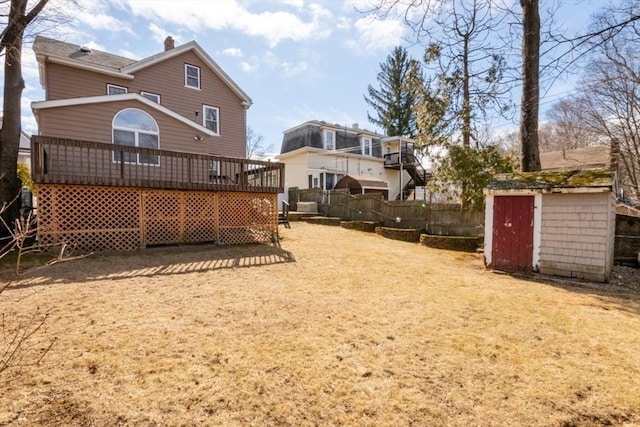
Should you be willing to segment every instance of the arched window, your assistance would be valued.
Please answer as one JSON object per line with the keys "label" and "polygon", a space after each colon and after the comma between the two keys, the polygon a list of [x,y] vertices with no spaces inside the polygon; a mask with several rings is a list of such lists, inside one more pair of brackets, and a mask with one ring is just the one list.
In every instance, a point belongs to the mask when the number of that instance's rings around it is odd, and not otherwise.
{"label": "arched window", "polygon": [[[120,111],[115,115],[112,124],[114,144],[136,147],[158,149],[159,147],[159,129],[157,124],[153,117],[144,111],[132,108],[128,108]],[[159,156],[153,154],[124,152],[124,162],[131,163],[151,165],[159,165]],[[114,161],[120,162],[120,152],[114,152]]]}

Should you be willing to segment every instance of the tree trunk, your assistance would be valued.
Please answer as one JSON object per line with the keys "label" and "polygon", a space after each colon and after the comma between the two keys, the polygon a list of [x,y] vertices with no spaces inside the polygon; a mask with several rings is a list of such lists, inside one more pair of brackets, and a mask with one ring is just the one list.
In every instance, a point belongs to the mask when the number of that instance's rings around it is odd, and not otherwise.
{"label": "tree trunk", "polygon": [[[3,120],[0,132],[0,206],[6,206],[6,210],[2,213],[2,217],[8,226],[13,226],[20,213],[20,200],[21,182],[17,175],[17,164],[21,131],[21,96],[25,86],[22,74],[21,62],[22,44],[24,33],[24,26],[21,21],[26,9],[27,0],[12,0],[9,18],[9,22],[17,23],[3,36],[2,43],[5,52],[3,106]],[[0,226],[0,236],[8,236],[8,230],[4,226]]]}
{"label": "tree trunk", "polygon": [[470,98],[469,53],[469,36],[465,35],[463,43],[463,95],[462,118],[462,139],[464,147],[470,147],[471,122],[471,103]]}
{"label": "tree trunk", "polygon": [[540,21],[538,0],[520,0],[523,18],[522,67],[523,86],[522,91],[520,127],[521,153],[521,169],[524,172],[541,170],[538,139],[539,82],[539,60],[540,38]]}

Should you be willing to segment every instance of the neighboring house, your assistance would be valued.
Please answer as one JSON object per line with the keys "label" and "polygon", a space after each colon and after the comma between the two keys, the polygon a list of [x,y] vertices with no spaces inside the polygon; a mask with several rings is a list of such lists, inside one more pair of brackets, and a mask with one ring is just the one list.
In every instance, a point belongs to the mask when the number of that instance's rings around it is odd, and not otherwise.
{"label": "neighboring house", "polygon": [[608,168],[611,166],[611,150],[609,146],[602,145],[600,146],[595,146],[564,150],[545,152],[540,153],[541,170],[554,171],[583,169]]}
{"label": "neighboring house", "polygon": [[[19,144],[18,159],[18,163],[22,163],[27,165],[31,168],[31,159],[30,136],[28,133],[21,129]],[[0,128],[2,128],[2,118],[0,115]]]}
{"label": "neighboring house", "polygon": [[424,187],[428,175],[421,166],[414,155],[413,140],[396,136],[387,137],[361,128],[356,124],[349,127],[316,120],[312,120],[285,131],[280,154],[276,158],[286,165],[287,175],[286,187],[297,187],[301,189],[317,188],[328,190],[336,188],[349,188],[354,195],[372,192],[382,193],[387,199],[400,199],[415,198],[415,187]]}
{"label": "neighboring house", "polygon": [[618,200],[616,204],[616,212],[620,214],[632,216],[640,216],[640,210],[637,209],[639,203],[629,197],[633,192],[624,193],[624,186],[620,183],[625,180],[620,175],[621,171],[619,167],[618,154],[608,145],[601,145],[574,149],[545,152],[540,153],[541,171],[587,170],[604,168],[614,170],[617,174],[616,178],[619,194],[617,194]]}
{"label": "neighboring house", "polygon": [[281,189],[284,174],[282,165],[246,159],[246,111],[253,101],[194,40],[177,48],[168,36],[162,52],[139,61],[39,36],[33,44],[46,100],[32,103],[39,128],[38,136],[33,136],[33,175],[39,194],[39,232],[45,244],[73,240],[75,245],[89,250],[110,249],[132,249],[151,244],[211,241],[222,243],[237,243],[272,238],[277,231],[276,195]]}
{"label": "neighboring house", "polygon": [[[21,130],[19,143],[18,158],[18,162],[26,165],[31,169],[31,158],[30,135],[23,130]],[[21,205],[23,213],[25,213],[36,208],[37,201],[29,189],[23,185],[21,193]],[[2,117],[0,117],[0,129],[2,126]]]}

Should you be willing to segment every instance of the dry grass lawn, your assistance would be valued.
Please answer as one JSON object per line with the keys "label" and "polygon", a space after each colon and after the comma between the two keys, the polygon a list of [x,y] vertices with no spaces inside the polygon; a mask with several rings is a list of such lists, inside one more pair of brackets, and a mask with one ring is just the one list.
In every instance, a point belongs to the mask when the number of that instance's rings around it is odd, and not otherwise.
{"label": "dry grass lawn", "polygon": [[58,338],[40,366],[0,373],[0,425],[139,426],[280,426],[343,425],[366,426],[512,426],[640,425],[640,297],[553,282],[528,280],[484,271],[480,256],[437,250],[336,227],[293,223],[291,230],[284,230],[280,248],[269,246],[218,247],[206,246],[157,248],[126,255],[98,255],[26,273],[0,296],[0,311],[11,326],[28,319],[37,308],[48,315],[44,328],[29,341],[25,362],[44,348],[52,337]]}

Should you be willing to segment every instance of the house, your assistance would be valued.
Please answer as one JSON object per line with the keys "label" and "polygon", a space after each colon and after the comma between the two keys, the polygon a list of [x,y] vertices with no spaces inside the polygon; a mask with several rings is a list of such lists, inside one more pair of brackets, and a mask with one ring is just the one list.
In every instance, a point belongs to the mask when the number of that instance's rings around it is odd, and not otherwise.
{"label": "house", "polygon": [[611,147],[607,145],[600,145],[598,146],[593,146],[562,150],[545,152],[540,153],[541,170],[557,171],[566,170],[604,168],[611,168]]}
{"label": "house", "polygon": [[336,188],[348,188],[352,194],[361,194],[371,192],[381,193],[388,199],[404,199],[416,197],[416,188],[424,188],[428,175],[415,157],[413,139],[396,136],[387,137],[361,128],[356,124],[349,126],[328,123],[324,121],[311,120],[289,129],[284,132],[281,150],[277,158],[282,163],[286,165],[287,175],[286,187],[297,187],[301,189],[319,188],[323,190],[330,190]]}
{"label": "house", "polygon": [[[31,168],[31,153],[30,136],[28,133],[21,129],[19,142],[17,164],[23,164]],[[21,193],[21,208],[24,215],[33,210],[37,207],[37,200],[27,186],[23,186]],[[0,127],[1,129],[3,121],[1,116],[0,119]]]}
{"label": "house", "polygon": [[84,250],[131,250],[153,244],[211,241],[222,244],[269,240],[277,231],[276,199],[285,177],[283,165],[246,159],[246,111],[253,101],[195,41],[176,47],[172,37],[167,37],[161,52],[139,61],[73,44],[38,36],[33,47],[39,67],[40,81],[45,91],[45,100],[31,103],[40,130],[32,138],[32,172],[39,196],[39,237],[44,244],[70,243]]}

